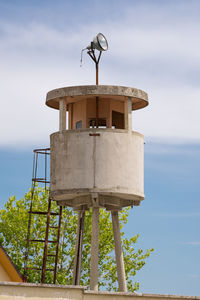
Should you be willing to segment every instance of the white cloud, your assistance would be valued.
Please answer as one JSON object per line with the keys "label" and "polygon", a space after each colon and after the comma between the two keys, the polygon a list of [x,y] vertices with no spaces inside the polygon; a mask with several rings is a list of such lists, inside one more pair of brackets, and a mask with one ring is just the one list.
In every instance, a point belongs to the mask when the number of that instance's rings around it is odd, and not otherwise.
{"label": "white cloud", "polygon": [[[75,28],[69,25],[59,30],[55,25],[55,21],[51,24],[40,21],[36,23],[32,19],[28,24],[21,23],[15,24],[11,19],[6,22],[1,22],[0,45],[0,61],[1,65],[0,76],[1,85],[0,138],[0,145],[5,145],[33,143],[48,140],[49,133],[57,130],[58,126],[57,113],[45,107],[44,103],[46,94],[50,90],[58,87],[71,85],[94,84],[94,67],[88,56],[84,52],[83,68],[79,68],[80,51],[100,29],[107,37],[109,41],[109,51],[103,55],[100,67],[100,83],[109,84],[125,85],[143,89],[149,93],[149,107],[133,113],[133,129],[157,139],[193,142],[200,142],[200,124],[199,120],[200,102],[199,72],[200,52],[200,42],[197,38],[200,31],[200,22],[194,17],[196,8],[194,4],[188,7],[185,3],[178,7],[170,2],[169,7],[144,4],[134,6],[129,3],[126,10],[123,6],[123,13],[121,19],[117,18],[106,19],[102,22],[93,20],[90,24],[80,24]],[[188,8],[191,16],[186,15]],[[180,9],[183,14],[176,14]]]}

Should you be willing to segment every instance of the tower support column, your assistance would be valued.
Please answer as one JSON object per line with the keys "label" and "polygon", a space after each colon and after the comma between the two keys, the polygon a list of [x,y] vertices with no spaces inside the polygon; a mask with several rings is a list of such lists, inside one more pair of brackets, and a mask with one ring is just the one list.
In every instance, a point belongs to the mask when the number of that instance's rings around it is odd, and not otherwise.
{"label": "tower support column", "polygon": [[117,268],[118,281],[119,289],[120,292],[127,292],[126,278],[125,273],[124,263],[122,247],[121,240],[120,229],[119,222],[118,211],[112,211],[112,221],[114,237],[115,248],[115,252]]}
{"label": "tower support column", "polygon": [[59,131],[66,130],[66,102],[64,98],[63,100],[62,96],[59,100]]}
{"label": "tower support column", "polygon": [[125,114],[124,123],[124,128],[130,132],[132,131],[132,99],[133,98],[129,97],[125,99],[124,104],[124,116]]}
{"label": "tower support column", "polygon": [[76,244],[74,261],[73,272],[73,277],[72,284],[75,285],[80,285],[81,266],[82,256],[83,238],[84,228],[85,212],[86,211],[82,210],[78,212],[78,218],[77,233]]}
{"label": "tower support column", "polygon": [[91,250],[91,256],[90,275],[90,289],[96,291],[98,291],[98,263],[99,245],[99,207],[93,207],[92,210],[92,231]]}

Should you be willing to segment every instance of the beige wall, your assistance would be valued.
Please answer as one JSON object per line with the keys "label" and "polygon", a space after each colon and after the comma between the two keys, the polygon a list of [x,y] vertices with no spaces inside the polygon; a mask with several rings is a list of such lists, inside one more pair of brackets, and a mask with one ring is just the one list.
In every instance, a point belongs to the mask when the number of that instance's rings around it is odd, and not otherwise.
{"label": "beige wall", "polygon": [[0,263],[0,281],[12,281],[8,274],[4,269]]}
{"label": "beige wall", "polygon": [[177,300],[200,300],[200,297],[167,295],[147,294],[122,293],[110,292],[99,292],[95,293],[87,290],[83,287],[73,286],[60,286],[36,284],[14,283],[4,283],[0,282],[0,300],[26,300],[24,299],[33,300],[40,300],[38,299],[47,300],[52,300],[50,299],[59,300],[134,300],[168,300],[172,299]]}
{"label": "beige wall", "polygon": [[24,281],[22,279],[22,277],[19,273],[10,259],[5,251],[1,246],[0,249],[0,281],[7,281],[20,282]]}
{"label": "beige wall", "polygon": [[85,128],[86,126],[86,100],[81,100],[83,101],[79,101],[75,103],[73,103],[73,115],[72,120],[73,118],[72,124],[74,125],[72,125],[75,130],[76,126],[76,123],[80,121],[82,121],[82,127]]}
{"label": "beige wall", "polygon": [[[88,99],[84,99],[74,103],[69,104],[69,129],[75,129],[76,127],[76,122],[81,121],[82,121],[82,128],[88,128],[89,126],[89,120],[92,119],[96,118],[96,98],[90,98]],[[99,118],[105,118],[106,120],[107,127],[110,128],[112,127],[112,111],[121,112],[119,113],[124,113],[124,107],[125,103],[126,102],[122,101],[107,99],[103,99],[99,100],[99,108],[98,112],[99,114]]]}

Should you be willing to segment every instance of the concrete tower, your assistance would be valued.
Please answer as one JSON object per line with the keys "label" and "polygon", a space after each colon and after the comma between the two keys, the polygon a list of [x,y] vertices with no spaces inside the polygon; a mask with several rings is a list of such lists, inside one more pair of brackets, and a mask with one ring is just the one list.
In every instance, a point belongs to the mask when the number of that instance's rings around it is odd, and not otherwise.
{"label": "concrete tower", "polygon": [[[143,160],[144,138],[142,134],[132,131],[132,110],[140,109],[148,105],[148,96],[144,91],[129,87],[100,85],[91,85],[87,86],[80,86],[66,87],[53,90],[48,93],[46,99],[46,105],[59,111],[59,131],[50,135],[51,162],[50,197],[57,201],[58,205],[73,207],[80,214],[77,229],[77,237],[75,258],[74,263],[73,284],[80,284],[81,258],[85,211],[92,207],[92,230],[91,253],[90,290],[98,290],[98,260],[99,226],[99,208],[104,208],[111,211],[115,244],[115,250],[119,287],[119,291],[127,291],[118,216],[118,211],[127,206],[139,205],[144,198],[144,171]],[[66,123],[66,114],[68,110],[68,127]]]}

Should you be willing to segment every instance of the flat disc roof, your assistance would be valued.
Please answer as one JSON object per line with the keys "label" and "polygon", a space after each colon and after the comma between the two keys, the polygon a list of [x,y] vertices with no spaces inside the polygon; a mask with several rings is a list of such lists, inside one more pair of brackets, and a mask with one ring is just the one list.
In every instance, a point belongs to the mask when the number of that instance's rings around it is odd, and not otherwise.
{"label": "flat disc roof", "polygon": [[99,97],[99,99],[110,99],[114,100],[125,101],[126,98],[131,97],[132,99],[132,110],[135,110],[143,108],[148,105],[148,97],[147,93],[139,89],[128,87],[121,86],[101,85],[86,85],[82,86],[74,86],[59,88],[48,92],[46,98],[46,105],[50,107],[55,109],[59,109],[59,98],[65,98],[68,103],[73,103],[84,99],[93,98]]}

